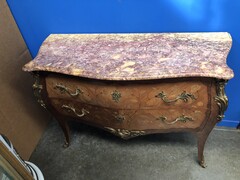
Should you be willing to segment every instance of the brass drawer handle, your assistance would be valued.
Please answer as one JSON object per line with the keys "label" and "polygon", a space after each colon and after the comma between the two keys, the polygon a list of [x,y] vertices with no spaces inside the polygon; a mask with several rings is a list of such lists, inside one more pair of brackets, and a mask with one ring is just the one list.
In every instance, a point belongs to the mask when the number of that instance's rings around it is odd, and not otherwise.
{"label": "brass drawer handle", "polygon": [[72,97],[74,97],[78,96],[78,95],[83,93],[83,91],[77,88],[75,91],[75,93],[72,93],[70,92],[71,90],[65,86],[61,84],[56,84],[54,88],[55,89],[59,89],[60,93],[62,93],[62,94],[66,92],[68,94]]}
{"label": "brass drawer handle", "polygon": [[75,108],[67,105],[62,105],[62,108],[64,108],[68,110],[68,112],[71,112],[72,111],[75,115],[79,117],[83,117],[85,115],[89,113],[89,111],[88,111],[83,108],[82,107],[81,114],[79,114],[77,113]]}
{"label": "brass drawer handle", "polygon": [[169,125],[175,124],[175,123],[179,121],[180,122],[186,123],[188,121],[194,121],[192,118],[184,115],[180,115],[182,116],[176,118],[175,120],[170,122],[168,120],[167,122],[167,117],[163,116],[161,116],[158,118],[156,119],[159,120],[160,120]]}
{"label": "brass drawer handle", "polygon": [[164,92],[163,91],[161,92],[154,97],[160,98],[166,103],[170,103],[175,102],[179,100],[181,100],[185,102],[188,102],[189,99],[196,100],[195,96],[193,94],[189,93],[188,93],[185,91],[184,91],[174,99],[169,100]]}

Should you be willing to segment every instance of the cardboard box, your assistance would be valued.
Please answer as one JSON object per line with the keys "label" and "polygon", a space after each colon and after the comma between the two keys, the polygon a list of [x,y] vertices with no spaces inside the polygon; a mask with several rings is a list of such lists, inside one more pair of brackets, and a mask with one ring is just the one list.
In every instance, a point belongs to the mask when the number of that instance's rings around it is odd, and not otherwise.
{"label": "cardboard box", "polygon": [[33,79],[31,75],[22,71],[22,66],[32,59],[32,58],[17,26],[6,2],[6,0],[0,0],[0,133],[8,137],[20,154],[25,160],[29,159],[47,125],[50,115],[42,108],[37,103],[32,90]]}

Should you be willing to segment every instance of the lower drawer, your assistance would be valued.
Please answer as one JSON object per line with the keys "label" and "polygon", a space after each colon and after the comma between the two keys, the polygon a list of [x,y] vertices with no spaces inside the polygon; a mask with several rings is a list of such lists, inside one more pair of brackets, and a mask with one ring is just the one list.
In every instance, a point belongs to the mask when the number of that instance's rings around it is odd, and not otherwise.
{"label": "lower drawer", "polygon": [[56,110],[61,114],[67,116],[73,117],[77,120],[84,121],[87,123],[93,124],[97,125],[101,127],[108,127],[110,126],[116,128],[124,128],[126,121],[129,121],[133,115],[136,111],[137,110],[122,110],[106,108],[101,107],[82,103],[59,99],[51,99],[51,103]]}
{"label": "lower drawer", "polygon": [[171,109],[165,110],[158,109],[156,110],[139,110],[131,117],[131,121],[129,121],[128,127],[129,129],[148,130],[152,130],[167,129],[165,130],[174,129],[193,129],[197,128],[201,126],[205,119],[207,119],[209,115],[209,111],[205,109]]}
{"label": "lower drawer", "polygon": [[208,110],[204,109],[195,109],[197,108],[187,109],[150,109],[146,110],[146,109],[131,110],[119,109],[104,108],[87,104],[82,104],[82,103],[59,99],[51,99],[52,104],[57,111],[62,114],[68,116],[75,118],[94,125],[94,124],[103,128],[125,129],[130,130],[150,130],[173,129],[187,129],[189,128],[194,129],[200,127],[205,119],[208,118],[209,114]]}

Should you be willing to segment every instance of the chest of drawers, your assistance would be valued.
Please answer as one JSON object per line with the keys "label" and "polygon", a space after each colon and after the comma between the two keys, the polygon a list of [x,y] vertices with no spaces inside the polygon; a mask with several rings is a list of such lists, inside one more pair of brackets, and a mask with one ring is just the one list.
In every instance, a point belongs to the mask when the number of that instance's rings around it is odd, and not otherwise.
{"label": "chest of drawers", "polygon": [[228,79],[232,78],[233,74],[226,64],[226,58],[231,46],[231,37],[226,33],[180,33],[170,34],[129,34],[51,35],[45,40],[36,58],[25,66],[23,70],[33,72],[36,79],[33,89],[39,103],[50,111],[56,118],[63,130],[66,140],[65,146],[69,146],[70,138],[66,117],[71,117],[77,121],[89,124],[106,130],[124,139],[155,133],[180,132],[192,132],[196,134],[198,139],[198,158],[200,165],[204,167],[203,151],[205,142],[209,134],[217,122],[223,118],[223,114],[227,107],[228,101],[224,91],[224,87]]}

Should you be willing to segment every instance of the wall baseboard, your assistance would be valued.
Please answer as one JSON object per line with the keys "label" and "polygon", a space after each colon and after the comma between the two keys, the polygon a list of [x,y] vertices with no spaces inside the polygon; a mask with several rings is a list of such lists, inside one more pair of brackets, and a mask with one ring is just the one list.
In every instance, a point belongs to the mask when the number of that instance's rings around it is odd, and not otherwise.
{"label": "wall baseboard", "polygon": [[227,120],[223,120],[216,125],[218,126],[223,126],[228,127],[237,128],[238,124],[239,126],[240,121]]}

